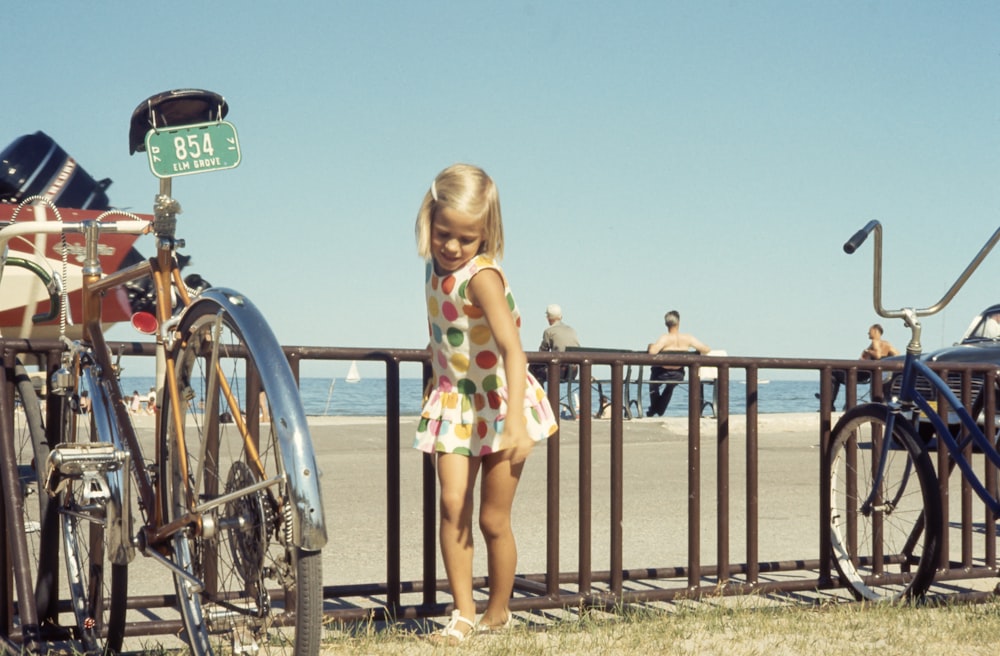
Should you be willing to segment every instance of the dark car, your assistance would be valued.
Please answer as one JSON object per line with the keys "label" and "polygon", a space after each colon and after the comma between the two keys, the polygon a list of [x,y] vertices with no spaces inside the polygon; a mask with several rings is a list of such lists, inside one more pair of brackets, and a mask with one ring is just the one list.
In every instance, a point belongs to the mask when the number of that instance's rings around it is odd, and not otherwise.
{"label": "dark car", "polygon": [[[953,346],[922,354],[921,359],[927,363],[987,363],[995,365],[1000,369],[1000,304],[990,306],[974,318],[960,341]],[[984,378],[982,374],[972,374],[971,379],[971,414],[978,419],[981,425],[984,402],[983,390]],[[961,400],[962,396],[962,372],[948,372],[947,383],[952,392]],[[930,400],[935,398],[931,385],[924,377],[918,376],[916,386],[921,395]],[[890,383],[891,397],[898,396],[901,383],[901,372],[893,372]],[[933,428],[925,418],[916,417],[916,422],[922,435],[926,437],[933,435]],[[949,411],[948,422],[956,430],[959,423],[957,415]],[[901,355],[887,360],[902,359]],[[1000,415],[1000,402],[997,406]]]}

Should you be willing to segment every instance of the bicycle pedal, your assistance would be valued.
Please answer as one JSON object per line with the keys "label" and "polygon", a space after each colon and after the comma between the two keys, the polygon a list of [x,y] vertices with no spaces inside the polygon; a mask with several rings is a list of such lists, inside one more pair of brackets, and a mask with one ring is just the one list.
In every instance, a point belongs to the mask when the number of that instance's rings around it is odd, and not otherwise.
{"label": "bicycle pedal", "polygon": [[257,615],[255,607],[245,607],[241,608],[234,605],[232,608],[218,608],[207,610],[205,617],[207,626],[221,633],[229,632],[228,646],[232,654],[256,654],[260,652],[261,648],[259,640],[262,637],[256,634],[248,622],[248,617],[253,617]]}
{"label": "bicycle pedal", "polygon": [[50,451],[47,462],[47,472],[45,480],[45,487],[49,494],[53,496],[59,492],[67,480],[78,479],[120,469],[127,455],[124,451],[116,451],[113,445],[108,443],[80,443],[78,444],[59,444]]}
{"label": "bicycle pedal", "polygon": [[232,637],[231,648],[233,654],[249,654],[254,655],[258,653],[261,648],[252,632],[244,628],[238,628],[233,631]]}
{"label": "bicycle pedal", "polygon": [[48,459],[49,467],[58,469],[63,475],[78,476],[88,472],[106,471],[119,469],[125,458],[125,452],[116,450],[112,444],[101,442],[93,443],[63,444],[58,445],[51,450]]}

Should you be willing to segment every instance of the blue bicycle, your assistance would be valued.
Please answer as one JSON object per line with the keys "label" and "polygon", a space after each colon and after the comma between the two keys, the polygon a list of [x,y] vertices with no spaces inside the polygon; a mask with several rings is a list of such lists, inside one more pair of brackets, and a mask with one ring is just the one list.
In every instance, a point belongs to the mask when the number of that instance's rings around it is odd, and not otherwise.
{"label": "blue bicycle", "polygon": [[[938,480],[926,442],[914,426],[913,418],[921,414],[933,425],[938,448],[946,448],[952,460],[995,517],[1000,514],[1000,501],[976,474],[965,453],[970,445],[982,452],[994,466],[1000,466],[1000,455],[994,445],[994,436],[988,436],[939,375],[921,361],[921,317],[936,314],[948,304],[1000,239],[999,228],[942,298],[929,308],[888,311],[882,306],[882,225],[872,220],[846,243],[843,249],[850,255],[874,232],[874,272],[873,295],[875,311],[884,318],[901,318],[911,331],[898,396],[888,400],[861,404],[847,411],[833,428],[829,453],[829,529],[833,560],[843,582],[851,588],[857,598],[876,601],[920,598],[932,583],[942,547],[942,503]],[[964,430],[950,431],[947,421],[938,414],[937,400],[942,398],[959,418]],[[918,378],[925,389],[928,382],[932,391],[929,399],[917,391]],[[987,398],[988,416],[993,415],[995,392]]]}

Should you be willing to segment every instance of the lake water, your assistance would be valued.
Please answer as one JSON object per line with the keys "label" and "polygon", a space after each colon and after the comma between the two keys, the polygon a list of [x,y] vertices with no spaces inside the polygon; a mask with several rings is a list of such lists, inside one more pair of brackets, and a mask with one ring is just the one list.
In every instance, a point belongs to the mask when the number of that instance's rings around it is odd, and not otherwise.
{"label": "lake water", "polygon": [[[341,378],[335,379],[302,378],[301,383],[301,395],[307,415],[316,416],[386,416],[385,379],[367,378],[351,384]],[[759,413],[788,413],[815,412],[820,405],[814,394],[819,391],[818,381],[792,381],[772,380],[758,384]],[[400,379],[401,414],[405,416],[419,415],[421,405],[422,387],[420,379]],[[745,406],[745,387],[743,381],[732,381],[730,387],[730,414],[742,414]],[[675,391],[667,416],[687,416],[687,387],[682,386]],[[153,383],[153,379],[145,377],[123,377],[122,386],[127,395],[137,389],[143,397]],[[595,412],[598,400],[596,389],[592,394]],[[706,387],[706,396],[710,397],[711,389]]]}

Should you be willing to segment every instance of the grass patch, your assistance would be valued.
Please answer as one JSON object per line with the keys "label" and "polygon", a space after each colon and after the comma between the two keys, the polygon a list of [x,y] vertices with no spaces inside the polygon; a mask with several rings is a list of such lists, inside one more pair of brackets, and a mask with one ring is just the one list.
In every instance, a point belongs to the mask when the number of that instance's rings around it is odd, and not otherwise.
{"label": "grass patch", "polygon": [[950,655],[996,654],[1000,637],[1000,601],[977,604],[965,603],[920,606],[835,603],[812,606],[759,604],[750,599],[739,599],[718,603],[680,603],[664,607],[632,606],[613,613],[590,611],[554,622],[521,612],[513,628],[501,634],[476,635],[455,648],[433,645],[422,638],[422,630],[411,623],[379,627],[363,623],[330,629],[322,654],[328,656],[339,654],[398,654],[415,655],[465,652],[486,655],[604,654],[646,656],[662,654],[695,655],[756,656],[868,654],[886,656],[919,653],[946,653]]}

